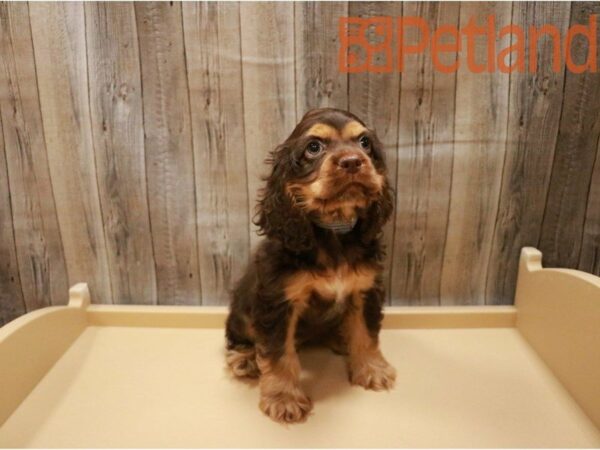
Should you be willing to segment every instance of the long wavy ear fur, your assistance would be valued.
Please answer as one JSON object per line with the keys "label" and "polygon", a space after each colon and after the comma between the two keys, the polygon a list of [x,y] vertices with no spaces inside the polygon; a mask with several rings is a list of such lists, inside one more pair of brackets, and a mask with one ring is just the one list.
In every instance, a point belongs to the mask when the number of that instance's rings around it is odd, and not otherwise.
{"label": "long wavy ear fur", "polygon": [[270,159],[273,165],[272,173],[266,180],[266,186],[261,190],[254,222],[259,228],[259,235],[263,235],[280,241],[284,247],[296,253],[308,252],[316,245],[312,224],[303,211],[293,205],[292,200],[285,190],[285,182],[287,178],[284,171],[285,161],[282,161],[284,148],[280,146],[273,152]]}
{"label": "long wavy ear fur", "polygon": [[366,216],[361,222],[361,238],[364,243],[369,243],[375,239],[379,238],[381,234],[384,225],[391,217],[393,211],[394,199],[393,192],[386,181],[380,195],[369,207],[367,211]]}
{"label": "long wavy ear fur", "polygon": [[[367,211],[366,216],[361,222],[361,238],[364,243],[368,243],[380,237],[383,227],[387,222],[391,218],[394,206],[394,192],[389,183],[386,177],[382,190],[379,196],[370,206]],[[373,134],[373,141],[374,149],[381,159],[380,164],[384,165],[384,173],[388,171],[385,168],[385,157],[383,149],[383,144],[378,138],[376,134]]]}

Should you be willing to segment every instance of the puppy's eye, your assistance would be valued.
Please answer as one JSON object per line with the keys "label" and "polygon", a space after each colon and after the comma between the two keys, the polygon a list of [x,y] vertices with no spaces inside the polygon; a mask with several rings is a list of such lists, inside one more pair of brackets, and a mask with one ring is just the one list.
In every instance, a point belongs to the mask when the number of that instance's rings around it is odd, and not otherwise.
{"label": "puppy's eye", "polygon": [[368,136],[362,136],[359,140],[359,144],[360,144],[362,148],[368,151],[371,149],[371,141]]}
{"label": "puppy's eye", "polygon": [[323,147],[321,143],[317,141],[311,141],[307,146],[305,151],[305,155],[309,158],[314,158],[320,155],[323,149]]}

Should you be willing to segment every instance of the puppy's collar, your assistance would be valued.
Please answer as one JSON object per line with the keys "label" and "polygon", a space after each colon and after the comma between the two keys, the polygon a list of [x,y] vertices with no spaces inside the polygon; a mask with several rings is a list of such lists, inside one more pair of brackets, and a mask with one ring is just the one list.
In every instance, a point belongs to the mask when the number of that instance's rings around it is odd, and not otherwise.
{"label": "puppy's collar", "polygon": [[357,217],[355,217],[348,221],[324,222],[318,219],[314,219],[314,223],[321,228],[333,231],[334,233],[341,234],[345,234],[349,232],[353,229],[357,222]]}

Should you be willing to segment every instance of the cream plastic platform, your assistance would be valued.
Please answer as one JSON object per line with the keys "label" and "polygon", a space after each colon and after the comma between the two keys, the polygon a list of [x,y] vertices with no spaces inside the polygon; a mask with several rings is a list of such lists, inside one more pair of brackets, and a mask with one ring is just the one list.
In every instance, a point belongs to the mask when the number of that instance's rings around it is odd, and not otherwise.
{"label": "cream plastic platform", "polygon": [[45,308],[25,315],[0,329],[0,446],[25,447],[531,447],[600,447],[600,278],[568,269],[541,269],[541,253],[530,247],[522,251],[515,307],[388,308],[381,338],[384,353],[398,371],[397,387],[389,393],[370,392],[349,385],[342,358],[325,350],[313,349],[301,352],[303,384],[314,402],[314,411],[306,423],[287,427],[272,422],[258,410],[258,386],[232,379],[225,369],[223,325],[227,310],[219,308],[91,305],[85,283],[71,288],[69,306]]}

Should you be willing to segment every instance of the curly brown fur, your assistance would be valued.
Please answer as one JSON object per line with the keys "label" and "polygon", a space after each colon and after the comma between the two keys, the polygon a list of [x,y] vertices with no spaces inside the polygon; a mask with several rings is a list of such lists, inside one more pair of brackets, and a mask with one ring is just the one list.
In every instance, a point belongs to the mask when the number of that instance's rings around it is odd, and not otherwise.
{"label": "curly brown fur", "polygon": [[[265,238],[256,251],[246,272],[235,288],[226,327],[228,362],[235,376],[250,377],[260,375],[261,409],[274,420],[288,423],[304,421],[312,408],[311,400],[302,392],[299,383],[300,367],[296,352],[300,343],[324,343],[347,355],[350,382],[375,390],[392,388],[395,370],[386,362],[379,350],[378,336],[381,324],[384,294],[381,281],[383,251],[380,241],[382,228],[392,214],[393,196],[387,180],[382,144],[373,131],[352,113],[330,108],[309,111],[286,140],[272,152],[269,159],[272,169],[260,194],[255,222]],[[354,223],[353,229],[344,234],[333,231],[327,225],[341,223]]]}

